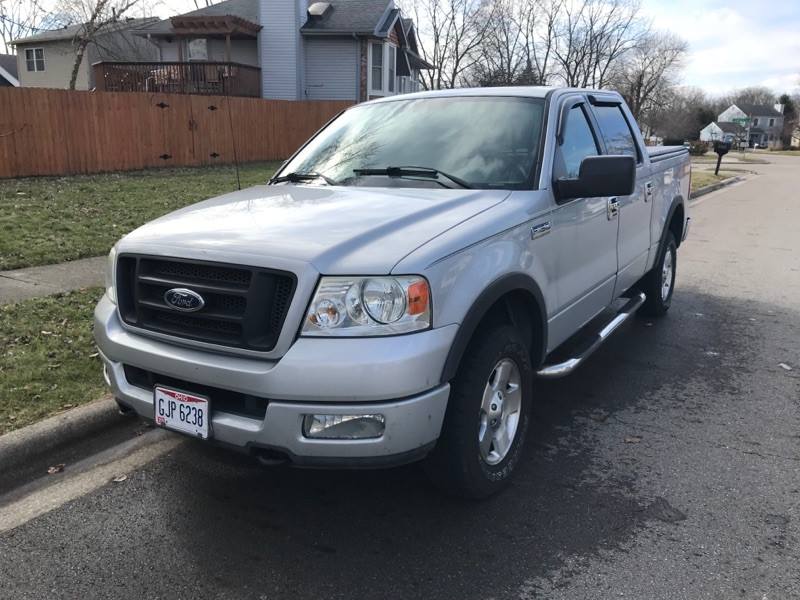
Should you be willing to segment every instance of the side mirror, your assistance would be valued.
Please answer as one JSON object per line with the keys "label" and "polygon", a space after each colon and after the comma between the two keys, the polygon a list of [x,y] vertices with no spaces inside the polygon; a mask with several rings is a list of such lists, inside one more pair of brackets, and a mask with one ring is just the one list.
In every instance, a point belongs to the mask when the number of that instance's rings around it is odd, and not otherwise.
{"label": "side mirror", "polygon": [[574,179],[560,178],[555,183],[555,192],[558,200],[565,200],[575,198],[613,196],[624,196],[632,194],[635,188],[636,162],[632,156],[614,155],[612,156],[591,156],[583,159],[580,166],[578,178]]}

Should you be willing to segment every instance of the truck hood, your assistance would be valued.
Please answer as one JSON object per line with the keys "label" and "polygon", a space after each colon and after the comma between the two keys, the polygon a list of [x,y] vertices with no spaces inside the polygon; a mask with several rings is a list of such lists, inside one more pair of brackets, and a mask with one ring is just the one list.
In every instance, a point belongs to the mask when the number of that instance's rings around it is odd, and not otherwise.
{"label": "truck hood", "polygon": [[505,191],[460,189],[331,187],[304,185],[281,185],[277,186],[257,186],[208,200],[176,211],[149,223],[126,236],[120,246],[121,251],[179,255],[183,249],[189,257],[207,256],[209,260],[226,260],[225,256],[253,256],[261,265],[270,258],[310,263],[319,272],[325,274],[388,274],[400,260],[429,240],[501,201],[509,194]]}

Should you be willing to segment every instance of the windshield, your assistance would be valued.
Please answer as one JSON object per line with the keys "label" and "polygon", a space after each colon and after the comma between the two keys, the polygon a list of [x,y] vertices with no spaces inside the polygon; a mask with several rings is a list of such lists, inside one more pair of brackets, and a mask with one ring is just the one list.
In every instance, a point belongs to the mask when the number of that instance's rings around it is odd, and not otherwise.
{"label": "windshield", "polygon": [[[314,138],[282,169],[280,174],[297,173],[319,173],[341,184],[387,186],[397,177],[356,174],[356,170],[414,166],[436,170],[459,178],[474,188],[523,189],[529,187],[538,152],[544,103],[542,99],[485,96],[481,97],[430,97],[363,105],[347,110]],[[401,176],[404,186],[428,187],[432,184],[430,178]]]}

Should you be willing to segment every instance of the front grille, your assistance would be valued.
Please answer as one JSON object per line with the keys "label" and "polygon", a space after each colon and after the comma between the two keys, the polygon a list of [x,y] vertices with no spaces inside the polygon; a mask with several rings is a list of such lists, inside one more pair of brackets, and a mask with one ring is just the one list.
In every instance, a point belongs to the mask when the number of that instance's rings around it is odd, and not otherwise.
{"label": "front grille", "polygon": [[[291,273],[269,269],[190,260],[132,255],[122,255],[117,259],[117,294],[121,317],[129,325],[147,330],[189,339],[221,345],[258,351],[268,351],[274,348],[283,326],[296,286],[296,277]],[[165,302],[163,295],[172,288],[187,288],[201,295],[204,301],[203,307],[195,312],[181,312]]]}
{"label": "front grille", "polygon": [[263,420],[266,414],[268,399],[214,387],[196,384],[172,377],[162,375],[143,369],[129,365],[123,365],[126,380],[132,385],[150,391],[157,385],[161,385],[192,393],[198,394],[209,398],[212,413],[219,411]]}

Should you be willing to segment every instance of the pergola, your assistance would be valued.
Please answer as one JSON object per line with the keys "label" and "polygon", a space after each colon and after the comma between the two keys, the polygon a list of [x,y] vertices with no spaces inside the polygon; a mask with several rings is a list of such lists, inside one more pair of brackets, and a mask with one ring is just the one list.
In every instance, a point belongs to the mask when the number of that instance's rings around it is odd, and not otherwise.
{"label": "pergola", "polygon": [[210,37],[225,38],[225,62],[231,62],[231,39],[256,39],[262,26],[237,16],[229,15],[214,16],[201,15],[197,16],[177,16],[170,19],[174,36],[188,38]]}

